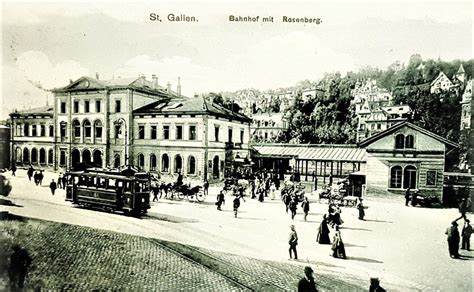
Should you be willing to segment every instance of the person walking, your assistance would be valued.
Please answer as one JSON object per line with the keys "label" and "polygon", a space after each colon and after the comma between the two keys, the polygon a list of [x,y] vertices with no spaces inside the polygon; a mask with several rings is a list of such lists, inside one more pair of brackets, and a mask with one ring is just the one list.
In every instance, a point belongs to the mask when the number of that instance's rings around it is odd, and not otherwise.
{"label": "person walking", "polygon": [[275,183],[272,182],[270,186],[270,188],[271,200],[275,200],[275,198],[276,188]]}
{"label": "person walking", "polygon": [[364,220],[365,214],[363,202],[363,200],[361,197],[359,200],[359,204],[358,202],[357,207],[359,214],[359,220]]}
{"label": "person walking", "polygon": [[39,185],[39,173],[37,170],[34,175],[34,181],[36,185]]}
{"label": "person walking", "polygon": [[307,216],[309,212],[310,208],[309,204],[308,197],[305,197],[303,201],[301,206],[303,210],[304,214],[304,221],[307,221]]}
{"label": "person walking", "polygon": [[298,282],[297,291],[300,292],[317,292],[316,284],[314,278],[313,273],[313,269],[309,266],[304,267],[304,272],[305,276]]}
{"label": "person walking", "polygon": [[405,206],[409,206],[409,204],[411,196],[410,188],[407,188],[405,192]]}
{"label": "person walking", "polygon": [[240,206],[240,199],[238,195],[233,201],[233,209],[235,218],[237,218],[238,209]]}
{"label": "person walking", "polygon": [[331,244],[330,238],[329,235],[329,229],[327,221],[327,216],[325,213],[323,216],[323,219],[319,227],[319,229],[317,237],[317,242],[320,244]]}
{"label": "person walking", "polygon": [[10,257],[8,272],[10,283],[12,290],[15,290],[16,288],[23,289],[24,283],[28,270],[28,269],[32,262],[32,259],[28,253],[26,249],[22,248],[18,244],[14,244],[12,247],[13,252]]}
{"label": "person walking", "polygon": [[458,228],[457,229],[458,224],[454,221],[453,220],[450,227],[448,227],[445,233],[447,236],[448,245],[449,253],[451,258],[459,258],[459,244],[460,238]]}
{"label": "person walking", "polygon": [[55,193],[56,188],[57,190],[57,183],[53,180],[55,179],[53,179],[49,186],[52,194],[53,196]]}
{"label": "person walking", "polygon": [[461,217],[459,217],[459,219],[464,218],[465,221],[466,219],[466,213],[471,207],[471,202],[469,198],[463,197],[460,202],[458,207],[460,214],[461,212]]}
{"label": "person walking", "polygon": [[285,204],[286,208],[286,213],[288,213],[289,207],[292,200],[290,193],[287,191],[286,191],[283,197],[283,200]]}
{"label": "person walking", "polygon": [[221,205],[225,203],[225,199],[224,192],[222,189],[217,196],[217,200],[216,204],[217,206],[217,210],[221,211]]}
{"label": "person walking", "polygon": [[203,188],[205,197],[206,196],[208,195],[209,183],[207,179],[205,179],[204,181]]}
{"label": "person walking", "polygon": [[251,195],[252,193],[251,199],[255,199],[256,198],[255,191],[256,185],[256,181],[259,179],[255,179],[255,181],[250,181],[251,187]]}
{"label": "person walking", "polygon": [[342,240],[341,234],[339,228],[339,226],[336,226],[335,233],[333,240],[332,248],[333,252],[332,256],[336,258],[341,258],[346,259],[346,256],[344,244]]}
{"label": "person walking", "polygon": [[31,179],[33,176],[34,172],[34,168],[30,165],[29,169],[28,169],[27,173],[29,180],[30,182],[31,180]]}
{"label": "person walking", "polygon": [[16,172],[17,168],[15,163],[12,163],[11,172],[12,170],[12,176],[16,176]]}
{"label": "person walking", "polygon": [[259,195],[258,200],[259,202],[263,202],[264,201],[265,191],[265,183],[262,181],[259,186],[258,193]]}
{"label": "person walking", "polygon": [[57,187],[60,189],[62,189],[62,177],[60,173],[57,180]]}
{"label": "person walking", "polygon": [[290,209],[291,213],[291,217],[293,220],[296,214],[297,208],[297,204],[296,197],[293,197],[290,203],[289,209]]}
{"label": "person walking", "polygon": [[64,189],[66,189],[67,183],[67,177],[65,173],[62,177],[62,185]]}
{"label": "person walking", "polygon": [[289,245],[289,250],[290,260],[293,259],[292,254],[293,253],[295,261],[297,258],[298,260],[296,247],[298,243],[298,237],[294,225],[291,225],[290,228],[291,230],[288,241]]}
{"label": "person walking", "polygon": [[461,249],[468,250],[466,251],[470,251],[470,237],[472,233],[472,227],[470,224],[470,220],[468,219],[466,219],[462,230],[462,244]]}
{"label": "person walking", "polygon": [[43,172],[41,170],[38,176],[38,182],[41,187],[42,183],[42,182],[44,178]]}

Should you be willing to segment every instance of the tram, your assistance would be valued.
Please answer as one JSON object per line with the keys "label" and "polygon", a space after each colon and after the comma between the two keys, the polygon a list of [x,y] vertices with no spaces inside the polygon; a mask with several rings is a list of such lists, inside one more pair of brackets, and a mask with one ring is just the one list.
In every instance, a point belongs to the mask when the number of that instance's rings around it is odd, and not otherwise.
{"label": "tram", "polygon": [[129,167],[123,170],[94,168],[88,168],[79,171],[75,170],[67,172],[66,199],[74,204],[90,208],[98,208],[106,210],[119,211],[135,216],[139,216],[147,212],[150,207],[150,177],[148,173],[140,172],[133,168]]}

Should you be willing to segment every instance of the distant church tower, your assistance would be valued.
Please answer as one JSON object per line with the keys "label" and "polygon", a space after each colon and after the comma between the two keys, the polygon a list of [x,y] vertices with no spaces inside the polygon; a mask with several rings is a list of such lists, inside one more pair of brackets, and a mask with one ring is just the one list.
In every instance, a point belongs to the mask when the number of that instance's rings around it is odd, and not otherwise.
{"label": "distant church tower", "polygon": [[465,82],[465,71],[462,64],[461,64],[458,70],[455,75],[455,78],[463,83]]}

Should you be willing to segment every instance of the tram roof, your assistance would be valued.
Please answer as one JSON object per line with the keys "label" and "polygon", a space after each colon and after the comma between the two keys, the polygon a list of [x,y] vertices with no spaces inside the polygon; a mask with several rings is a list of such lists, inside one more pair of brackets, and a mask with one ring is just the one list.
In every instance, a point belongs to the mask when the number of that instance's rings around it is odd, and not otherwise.
{"label": "tram roof", "polygon": [[329,145],[323,144],[319,145],[313,144],[304,145],[276,144],[270,144],[268,145],[255,145],[256,157],[282,158],[293,158],[301,160],[337,161],[342,162],[366,162],[366,150],[353,145]]}

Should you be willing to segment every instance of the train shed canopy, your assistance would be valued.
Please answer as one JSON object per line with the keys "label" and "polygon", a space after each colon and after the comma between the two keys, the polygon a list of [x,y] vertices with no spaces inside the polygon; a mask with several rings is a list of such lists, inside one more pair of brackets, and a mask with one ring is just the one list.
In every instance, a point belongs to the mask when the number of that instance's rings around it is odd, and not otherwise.
{"label": "train shed canopy", "polygon": [[253,147],[255,151],[255,157],[270,158],[294,158],[300,160],[334,161],[345,162],[365,162],[366,150],[355,145],[340,145],[334,144],[328,145],[324,144],[316,145],[303,145],[281,144],[262,144],[260,145],[254,145]]}

